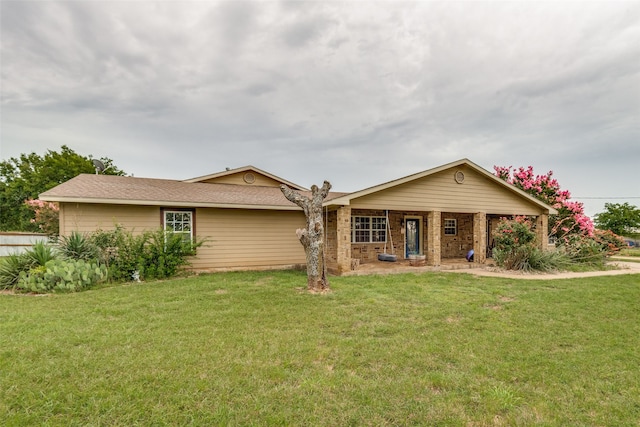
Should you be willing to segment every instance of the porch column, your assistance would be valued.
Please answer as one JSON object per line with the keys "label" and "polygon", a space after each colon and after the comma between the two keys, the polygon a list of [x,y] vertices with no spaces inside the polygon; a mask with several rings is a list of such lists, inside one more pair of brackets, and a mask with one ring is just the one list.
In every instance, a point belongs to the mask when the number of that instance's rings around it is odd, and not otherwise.
{"label": "porch column", "polygon": [[485,263],[486,259],[487,236],[486,235],[486,212],[478,212],[473,215],[473,237],[474,263]]}
{"label": "porch column", "polygon": [[441,211],[431,211],[427,213],[427,265],[434,266],[439,266],[441,263],[441,230],[442,226],[441,221]]}
{"label": "porch column", "polygon": [[537,216],[536,219],[536,239],[540,250],[544,251],[548,250],[548,222],[549,218],[547,212]]}
{"label": "porch column", "polygon": [[348,206],[343,206],[337,209],[336,240],[336,252],[338,274],[350,271],[351,267],[351,208]]}

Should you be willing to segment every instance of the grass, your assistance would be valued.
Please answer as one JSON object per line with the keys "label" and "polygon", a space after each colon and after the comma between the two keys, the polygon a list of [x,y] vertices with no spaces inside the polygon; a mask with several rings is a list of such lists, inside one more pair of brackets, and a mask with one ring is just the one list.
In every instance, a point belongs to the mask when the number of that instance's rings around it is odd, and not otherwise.
{"label": "grass", "polygon": [[621,250],[619,254],[619,255],[623,256],[632,257],[640,257],[640,248],[634,248],[626,248]]}
{"label": "grass", "polygon": [[168,281],[106,287],[80,293],[46,296],[0,295],[0,424],[13,426],[260,425],[384,426],[401,425],[483,426],[496,425],[600,425],[637,426],[640,418],[640,372],[637,359],[640,346],[640,275],[629,275],[551,281],[480,278],[463,274],[435,274],[332,278],[333,294],[312,296],[299,288],[307,284],[304,272],[220,273],[218,274]]}

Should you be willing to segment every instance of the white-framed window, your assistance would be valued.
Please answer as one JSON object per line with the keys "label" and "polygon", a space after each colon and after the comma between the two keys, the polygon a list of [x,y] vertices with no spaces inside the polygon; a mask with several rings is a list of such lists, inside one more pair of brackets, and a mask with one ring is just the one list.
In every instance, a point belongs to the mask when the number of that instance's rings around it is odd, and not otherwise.
{"label": "white-framed window", "polygon": [[453,236],[457,235],[457,220],[455,219],[444,219],[444,235],[447,236]]}
{"label": "white-framed window", "polygon": [[353,216],[351,219],[351,243],[363,243],[386,242],[386,217],[366,216]]}
{"label": "white-framed window", "polygon": [[194,212],[191,210],[175,210],[165,209],[163,212],[163,227],[166,232],[182,235],[183,239],[188,242],[193,242],[194,216]]}

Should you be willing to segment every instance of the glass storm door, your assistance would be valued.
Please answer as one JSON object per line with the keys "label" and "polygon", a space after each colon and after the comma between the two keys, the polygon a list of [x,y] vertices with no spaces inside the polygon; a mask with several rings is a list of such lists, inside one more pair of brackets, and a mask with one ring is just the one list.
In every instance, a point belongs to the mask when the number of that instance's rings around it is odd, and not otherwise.
{"label": "glass storm door", "polygon": [[406,250],[406,256],[413,254],[420,254],[420,219],[405,219],[405,228]]}

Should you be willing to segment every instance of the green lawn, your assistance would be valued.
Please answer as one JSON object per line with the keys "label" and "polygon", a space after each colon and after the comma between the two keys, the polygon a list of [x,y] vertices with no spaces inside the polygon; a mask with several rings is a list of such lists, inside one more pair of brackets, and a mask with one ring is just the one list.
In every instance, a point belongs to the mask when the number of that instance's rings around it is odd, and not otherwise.
{"label": "green lawn", "polygon": [[554,281],[480,278],[464,274],[436,274],[332,278],[333,294],[313,296],[299,289],[307,283],[303,272],[269,272],[217,274],[170,281],[105,287],[81,293],[48,296],[0,295],[0,425],[102,426],[255,425],[383,426],[396,425],[488,426],[492,425],[595,426],[637,426],[640,419],[640,274]]}
{"label": "green lawn", "polygon": [[620,253],[621,256],[625,256],[630,257],[628,256],[636,257],[640,257],[640,248],[635,247],[633,248],[626,248],[621,250]]}

